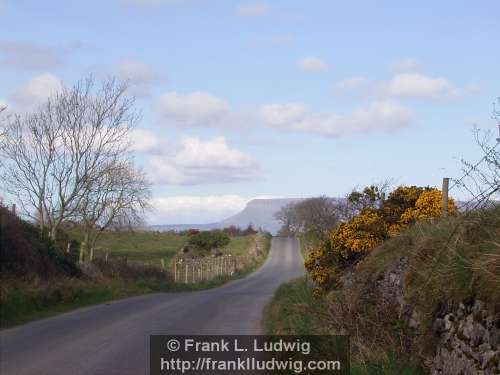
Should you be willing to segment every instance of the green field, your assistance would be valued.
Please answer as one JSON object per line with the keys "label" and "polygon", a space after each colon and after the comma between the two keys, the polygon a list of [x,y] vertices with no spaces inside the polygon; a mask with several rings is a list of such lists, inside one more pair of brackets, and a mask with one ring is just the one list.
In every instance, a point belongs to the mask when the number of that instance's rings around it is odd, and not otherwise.
{"label": "green field", "polygon": [[[97,242],[94,252],[94,257],[104,257],[106,253],[109,253],[109,257],[126,257],[129,262],[159,266],[162,258],[167,265],[172,261],[182,247],[189,241],[187,236],[175,234],[168,232],[139,231],[129,232],[114,232],[108,231],[102,233]],[[228,246],[221,250],[225,253],[235,256],[244,255],[255,240],[255,235],[232,237]],[[75,230],[68,231],[70,238],[81,242],[84,236],[79,232]],[[78,249],[72,249],[72,251],[78,251]]]}

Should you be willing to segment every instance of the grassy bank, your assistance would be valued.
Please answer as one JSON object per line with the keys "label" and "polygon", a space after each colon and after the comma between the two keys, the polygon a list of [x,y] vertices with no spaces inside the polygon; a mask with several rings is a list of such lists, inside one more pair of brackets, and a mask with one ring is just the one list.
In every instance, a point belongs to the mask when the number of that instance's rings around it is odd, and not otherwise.
{"label": "grassy bank", "polygon": [[[89,306],[118,299],[155,292],[176,292],[200,290],[217,287],[227,282],[241,278],[254,271],[263,264],[270,249],[270,235],[260,235],[258,239],[261,252],[246,264],[241,270],[231,275],[221,275],[207,281],[190,284],[174,283],[169,275],[158,269],[139,266],[133,264],[121,265],[109,262],[114,267],[120,267],[119,271],[123,274],[113,278],[109,276],[114,270],[103,275],[101,269],[92,267],[91,272],[99,272],[99,276],[95,279],[87,278],[65,278],[48,281],[33,280],[27,281],[11,278],[3,278],[0,288],[0,328],[4,328],[69,311],[82,307]],[[238,237],[231,248],[234,253],[241,255],[246,253],[256,240],[254,236]],[[128,267],[124,272],[123,267]]]}
{"label": "grassy bank", "polygon": [[[425,365],[435,353],[436,337],[431,328],[438,311],[449,311],[465,300],[472,298],[481,300],[497,311],[500,307],[500,211],[498,207],[464,216],[443,218],[418,223],[373,249],[354,269],[348,270],[343,277],[344,286],[318,297],[313,296],[312,290],[302,278],[281,286],[265,310],[264,327],[267,334],[322,334],[350,334],[351,340],[352,374],[423,374]],[[389,280],[394,277],[400,277],[397,292],[391,284],[381,284],[381,280]],[[401,295],[402,302],[397,303],[385,299],[384,295]],[[417,316],[417,329],[410,327],[409,322],[413,316]]]}
{"label": "grassy bank", "polygon": [[[264,333],[272,335],[309,335],[346,334],[347,332],[338,331],[330,323],[327,299],[314,296],[306,276],[281,285],[265,309],[263,319]],[[418,364],[398,357],[394,355],[375,361],[361,363],[351,362],[351,375],[379,375],[394,374],[413,375],[422,374]],[[329,353],[325,353],[325,358],[328,358]]]}

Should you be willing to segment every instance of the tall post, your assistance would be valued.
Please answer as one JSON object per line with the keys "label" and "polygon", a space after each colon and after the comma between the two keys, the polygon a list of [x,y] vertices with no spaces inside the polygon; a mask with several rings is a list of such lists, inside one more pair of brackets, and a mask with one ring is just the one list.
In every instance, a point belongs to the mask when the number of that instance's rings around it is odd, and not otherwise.
{"label": "tall post", "polygon": [[174,261],[174,283],[178,282],[177,281],[177,261]]}
{"label": "tall post", "polygon": [[69,241],[68,240],[67,246],[66,253],[70,253],[70,249],[71,245]]}
{"label": "tall post", "polygon": [[83,241],[80,245],[79,259],[79,263],[83,263],[84,255],[84,247],[85,245]]}
{"label": "tall post", "polygon": [[15,215],[16,215],[16,204],[14,204],[16,203],[12,204],[12,214]]}
{"label": "tall post", "polygon": [[442,187],[442,202],[441,200],[442,216],[447,218],[448,214],[448,200],[449,182],[449,178],[444,177],[446,178],[443,178]]}
{"label": "tall post", "polygon": [[90,252],[90,259],[91,263],[93,261],[94,249],[95,248],[91,247]]}
{"label": "tall post", "polygon": [[185,274],[185,282],[187,285],[188,281],[188,265],[186,261]]}

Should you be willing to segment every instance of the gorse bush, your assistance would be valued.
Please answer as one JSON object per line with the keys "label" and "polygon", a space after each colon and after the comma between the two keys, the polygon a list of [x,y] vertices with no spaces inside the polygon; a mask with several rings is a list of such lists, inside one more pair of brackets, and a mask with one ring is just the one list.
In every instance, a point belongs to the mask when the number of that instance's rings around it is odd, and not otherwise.
{"label": "gorse bush", "polygon": [[214,230],[208,231],[201,232],[190,237],[188,244],[201,249],[208,251],[212,249],[224,247],[228,245],[230,241],[230,237],[225,233],[219,230]]}
{"label": "gorse bush", "polygon": [[[390,193],[386,199],[374,186],[365,188],[362,192],[353,192],[348,198],[349,202],[353,204],[358,213],[330,232],[328,238],[316,249],[310,252],[306,261],[305,266],[320,289],[327,290],[340,285],[339,277],[341,270],[353,265],[359,261],[371,250],[392,236],[396,235],[403,229],[415,222],[441,216],[441,192],[434,188],[410,186],[401,186]],[[457,211],[453,199],[448,200],[448,211],[453,216]]]}

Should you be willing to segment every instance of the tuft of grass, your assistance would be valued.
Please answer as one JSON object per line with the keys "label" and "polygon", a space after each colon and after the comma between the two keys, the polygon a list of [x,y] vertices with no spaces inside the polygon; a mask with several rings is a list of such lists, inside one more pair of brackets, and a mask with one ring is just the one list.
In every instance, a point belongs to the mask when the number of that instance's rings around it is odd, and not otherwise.
{"label": "tuft of grass", "polygon": [[[336,330],[329,318],[329,307],[327,299],[313,295],[312,289],[305,276],[281,285],[265,309],[263,319],[264,334],[275,335],[313,335],[348,334],[349,332]],[[418,362],[401,355],[390,354],[368,360],[360,361],[358,356],[353,357],[351,365],[351,375],[419,375],[424,373]],[[323,357],[328,359],[329,353],[324,353]]]}
{"label": "tuft of grass", "polygon": [[272,299],[268,304],[265,309],[263,317],[263,323],[265,334],[280,335],[312,335],[327,334],[327,328],[323,323],[324,317],[322,316],[326,311],[326,306],[324,302],[313,296],[312,289],[309,285],[306,276],[281,285],[275,293]]}
{"label": "tuft of grass", "polygon": [[417,223],[398,236],[384,243],[369,255],[356,270],[358,281],[371,282],[384,272],[387,268],[396,263],[404,256],[409,262],[405,280],[407,299],[413,301],[420,313],[424,314],[424,319],[430,320],[440,304],[444,302],[454,306],[466,298],[473,297],[494,305],[499,304],[500,297],[500,206],[489,210],[475,212],[464,216],[444,218],[430,222]]}

